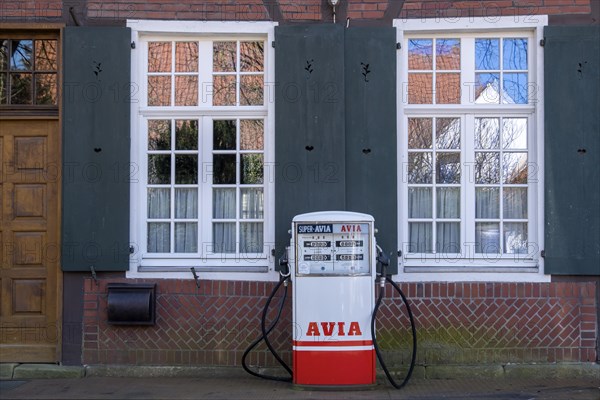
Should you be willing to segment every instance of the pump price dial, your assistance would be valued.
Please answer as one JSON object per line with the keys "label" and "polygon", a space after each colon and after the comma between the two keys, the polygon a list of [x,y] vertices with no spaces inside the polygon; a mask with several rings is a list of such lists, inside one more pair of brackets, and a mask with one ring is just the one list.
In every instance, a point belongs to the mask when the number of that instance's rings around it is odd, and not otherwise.
{"label": "pump price dial", "polygon": [[331,241],[305,241],[303,245],[305,246],[303,247],[320,248],[318,247],[323,248],[331,247]]}
{"label": "pump price dial", "polygon": [[331,261],[331,255],[319,254],[314,254],[310,255],[304,255],[304,261]]}
{"label": "pump price dial", "polygon": [[364,259],[363,256],[363,254],[340,254],[336,255],[336,260],[339,261],[360,261]]}
{"label": "pump price dial", "polygon": [[348,247],[363,247],[363,241],[361,240],[344,240],[340,241],[336,241],[335,243],[336,247],[343,247],[347,248]]}

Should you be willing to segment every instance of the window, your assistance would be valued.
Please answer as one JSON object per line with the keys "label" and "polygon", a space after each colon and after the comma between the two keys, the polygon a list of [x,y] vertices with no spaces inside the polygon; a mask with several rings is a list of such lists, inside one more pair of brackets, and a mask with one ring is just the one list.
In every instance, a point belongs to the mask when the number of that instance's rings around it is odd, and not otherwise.
{"label": "window", "polygon": [[536,50],[545,17],[540,17],[540,22],[531,26],[504,18],[494,20],[474,19],[457,23],[425,22],[421,20],[397,21],[403,51],[399,53],[399,129],[399,235],[403,254],[400,271],[405,272],[465,272],[498,273],[514,271],[539,275],[541,228],[538,224],[542,202],[539,196],[540,163],[539,154],[543,136],[538,97],[541,84],[541,54]]}
{"label": "window", "polygon": [[264,272],[268,270],[273,239],[273,180],[267,168],[273,163],[273,117],[267,82],[273,78],[272,55],[267,44],[273,37],[273,23],[192,23],[197,29],[179,33],[176,22],[130,21],[140,49],[139,59],[132,60],[134,73],[140,83],[141,102],[133,105],[135,129],[132,134],[132,157],[140,163],[139,184],[132,184],[132,227],[137,256],[132,263],[137,271],[189,272],[191,267],[206,272]]}
{"label": "window", "polygon": [[58,40],[54,38],[38,38],[29,37],[25,38],[0,38],[0,106],[44,106],[57,107],[58,84],[57,75]]}

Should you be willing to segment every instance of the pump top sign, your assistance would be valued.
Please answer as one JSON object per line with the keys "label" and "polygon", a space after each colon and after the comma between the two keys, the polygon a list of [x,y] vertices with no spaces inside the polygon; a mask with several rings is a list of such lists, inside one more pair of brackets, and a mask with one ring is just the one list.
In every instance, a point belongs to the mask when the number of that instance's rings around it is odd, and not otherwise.
{"label": "pump top sign", "polygon": [[295,229],[297,265],[297,274],[318,276],[327,275],[365,275],[370,273],[370,265],[369,261],[370,253],[370,224],[366,223],[342,222],[344,223],[297,223]]}

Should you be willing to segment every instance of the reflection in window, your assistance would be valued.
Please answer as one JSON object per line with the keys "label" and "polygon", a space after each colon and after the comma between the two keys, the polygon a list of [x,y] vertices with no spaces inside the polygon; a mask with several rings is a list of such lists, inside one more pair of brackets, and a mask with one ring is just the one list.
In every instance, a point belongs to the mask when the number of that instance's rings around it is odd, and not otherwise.
{"label": "reflection in window", "polygon": [[475,102],[479,104],[525,104],[529,103],[528,94],[528,39],[522,38],[477,38],[475,42],[475,75],[476,79],[475,94]]}
{"label": "reflection in window", "polygon": [[26,39],[20,40],[0,39],[0,105],[37,105],[56,106],[58,92],[57,69],[57,40],[49,39]]}

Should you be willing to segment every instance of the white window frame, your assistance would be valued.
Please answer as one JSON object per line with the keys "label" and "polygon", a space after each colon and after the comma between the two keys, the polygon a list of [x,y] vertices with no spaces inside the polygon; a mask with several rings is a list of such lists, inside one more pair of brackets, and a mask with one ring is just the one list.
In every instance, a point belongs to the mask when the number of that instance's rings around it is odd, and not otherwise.
{"label": "white window frame", "polygon": [[[498,281],[521,282],[549,282],[550,276],[544,274],[544,264],[540,252],[543,248],[544,222],[543,175],[544,112],[543,95],[543,69],[544,65],[543,50],[539,43],[543,38],[543,28],[548,22],[548,16],[531,16],[394,20],[393,26],[397,28],[397,41],[401,44],[397,65],[397,94],[398,114],[397,123],[398,141],[398,228],[399,248],[403,254],[398,260],[398,275],[394,278],[400,281]],[[420,255],[413,258],[407,257],[406,250],[408,239],[408,186],[406,181],[407,147],[407,122],[409,117],[460,117],[462,133],[473,130],[474,118],[479,117],[513,117],[528,116],[528,165],[537,165],[537,171],[530,171],[528,187],[528,241],[538,244],[535,252],[525,259],[523,255],[503,255],[499,257],[489,256],[497,261],[492,262],[483,257],[466,253],[471,246],[467,243],[471,235],[467,233],[471,227],[464,225],[475,222],[474,207],[467,207],[466,199],[474,195],[474,186],[465,184],[468,172],[465,167],[465,154],[474,153],[473,144],[461,137],[461,257],[456,260],[445,260],[435,254]],[[407,63],[408,49],[407,42],[408,38],[444,37],[448,38],[511,37],[527,37],[529,41],[528,83],[537,89],[529,99],[529,103],[508,109],[502,105],[469,103],[470,97],[474,96],[473,90],[474,74],[474,49],[464,49],[461,41],[461,104],[438,104],[433,114],[431,105],[409,104],[407,91],[408,73]],[[473,68],[465,68],[466,63],[472,64]],[[472,72],[473,76],[466,76],[465,71]]]}
{"label": "white window frame", "polygon": [[[130,236],[134,251],[130,258],[130,268],[126,275],[128,278],[179,279],[194,279],[191,268],[195,268],[198,278],[210,280],[234,280],[275,281],[280,275],[274,270],[275,260],[271,253],[274,243],[274,140],[274,50],[270,44],[274,41],[274,29],[277,23],[265,21],[255,22],[227,21],[178,21],[128,20],[127,25],[132,31],[132,42],[136,45],[132,52],[131,64],[132,92],[137,92],[131,104],[131,155],[132,179],[130,185]],[[199,135],[212,131],[212,119],[243,119],[264,118],[264,181],[263,254],[245,260],[244,254],[217,255],[195,258],[181,254],[171,254],[167,257],[148,256],[145,252],[147,244],[146,211],[147,150],[145,130],[147,119],[198,119]],[[147,61],[148,41],[184,41],[197,38],[215,40],[250,40],[257,39],[265,41],[264,82],[264,104],[260,106],[225,106],[213,107],[211,93],[212,79],[200,83],[197,106],[148,107],[147,102]],[[212,154],[212,148],[203,147],[200,151],[199,167],[199,180],[203,178],[203,166]],[[201,215],[212,215],[212,210],[207,210],[206,193],[198,192],[198,201],[202,203],[199,212],[199,223],[203,223]],[[200,76],[212,76],[212,66],[199,71]],[[202,253],[205,240],[199,237],[198,251]],[[207,231],[200,227],[200,235]],[[204,185],[205,189],[211,185]]]}

